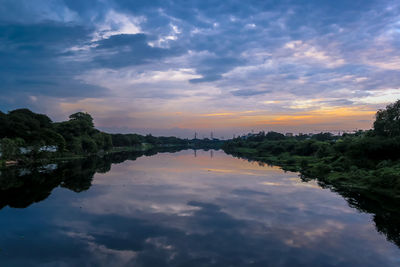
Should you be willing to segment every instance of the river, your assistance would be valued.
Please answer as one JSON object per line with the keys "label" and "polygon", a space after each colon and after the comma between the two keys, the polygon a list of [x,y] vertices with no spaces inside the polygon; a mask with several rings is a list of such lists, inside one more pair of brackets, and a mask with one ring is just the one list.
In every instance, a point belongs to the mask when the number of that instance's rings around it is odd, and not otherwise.
{"label": "river", "polygon": [[173,153],[163,153],[145,156],[124,156],[104,162],[98,159],[60,166],[55,164],[37,170],[21,169],[2,173],[0,181],[1,194],[0,199],[0,266],[271,266],[400,266],[400,251],[393,239],[399,238],[383,232],[399,230],[398,225],[380,226],[376,224],[376,214],[364,212],[348,199],[328,188],[323,188],[316,181],[303,182],[296,173],[285,172],[279,168],[232,157],[221,151],[200,151],[186,150]]}

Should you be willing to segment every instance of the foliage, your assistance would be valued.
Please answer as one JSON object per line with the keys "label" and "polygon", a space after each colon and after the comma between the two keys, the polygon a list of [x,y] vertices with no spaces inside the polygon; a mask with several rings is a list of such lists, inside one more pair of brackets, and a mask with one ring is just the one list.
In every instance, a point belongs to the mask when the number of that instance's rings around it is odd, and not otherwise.
{"label": "foliage", "polygon": [[305,138],[303,134],[300,138],[287,137],[271,132],[267,134],[263,132],[233,139],[222,146],[224,150],[235,155],[268,162],[272,164],[279,165],[288,170],[300,171],[304,177],[316,178],[320,180],[338,186],[349,186],[379,192],[400,198],[400,100],[395,103],[388,105],[386,109],[377,112],[373,130],[365,131],[359,131],[353,134],[345,134],[339,137],[333,136],[329,133],[321,133]]}
{"label": "foliage", "polygon": [[376,119],[374,123],[374,130],[377,135],[391,137],[400,136],[400,100],[387,106],[386,109],[380,110],[376,113]]}
{"label": "foliage", "polygon": [[[95,153],[102,150],[108,150],[113,147],[111,135],[102,132],[94,128],[93,119],[88,113],[78,112],[69,116],[69,120],[64,122],[54,123],[45,115],[41,114],[37,114],[27,109],[18,109],[11,111],[7,114],[0,112],[0,138],[2,141],[3,158],[14,158],[21,157],[20,150],[31,151],[30,156],[36,158],[43,154],[43,147],[55,147],[58,153],[67,152],[75,154],[90,153]],[[15,143],[15,140],[21,140],[23,142]]]}
{"label": "foliage", "polygon": [[21,141],[20,140],[22,139],[17,140],[13,140],[8,138],[3,138],[1,141],[0,146],[2,155],[0,156],[4,159],[7,160],[16,159],[16,158],[19,154],[19,149],[18,145]]}
{"label": "foliage", "polygon": [[144,137],[136,134],[112,134],[111,136],[113,145],[117,147],[132,146],[134,146],[142,144],[144,141]]}
{"label": "foliage", "polygon": [[[197,139],[190,140],[173,137],[156,137],[149,134],[145,136],[137,134],[107,134],[95,128],[92,116],[84,112],[78,112],[69,116],[69,120],[60,122],[53,123],[50,118],[43,114],[38,114],[26,109],[17,109],[6,114],[0,111],[0,140],[5,139],[3,143],[4,148],[3,159],[35,159],[52,156],[45,148],[56,149],[58,154],[88,155],[111,150],[115,147],[127,149],[134,147],[139,150],[144,150],[156,147],[169,147],[173,146],[186,147],[204,147],[204,148],[220,146],[222,142],[216,139],[212,140],[206,139],[201,140]],[[21,150],[26,151],[30,153],[20,153]],[[17,140],[23,141],[18,143]]]}

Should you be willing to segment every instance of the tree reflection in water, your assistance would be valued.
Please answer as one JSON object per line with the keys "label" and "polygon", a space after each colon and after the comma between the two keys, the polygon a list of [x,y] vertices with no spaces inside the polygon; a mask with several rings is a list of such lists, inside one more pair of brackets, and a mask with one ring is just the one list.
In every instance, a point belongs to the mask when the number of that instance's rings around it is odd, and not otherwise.
{"label": "tree reflection in water", "polygon": [[[14,208],[25,208],[33,204],[44,200],[52,194],[53,189],[59,186],[73,191],[78,193],[87,190],[91,187],[93,178],[96,173],[106,173],[111,170],[111,165],[121,163],[127,160],[134,160],[144,155],[148,156],[156,154],[159,152],[175,152],[181,149],[167,149],[143,152],[124,152],[111,154],[100,157],[94,156],[83,159],[75,160],[42,166],[14,167],[1,170],[0,175],[0,210],[7,206]],[[377,231],[385,235],[388,240],[400,247],[400,212],[398,207],[400,207],[400,201],[396,199],[389,199],[384,196],[374,194],[367,192],[354,191],[343,188],[329,188],[344,197],[350,206],[362,212],[372,214]],[[329,186],[319,182],[321,187],[329,187]]]}

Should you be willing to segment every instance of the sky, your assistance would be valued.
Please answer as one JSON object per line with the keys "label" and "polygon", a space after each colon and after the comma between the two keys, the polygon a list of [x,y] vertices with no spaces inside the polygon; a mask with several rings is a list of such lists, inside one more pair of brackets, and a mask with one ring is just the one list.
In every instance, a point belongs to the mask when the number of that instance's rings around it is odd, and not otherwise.
{"label": "sky", "polygon": [[26,108],[49,115],[54,121],[66,120],[70,114],[79,111],[89,112],[94,118],[96,127],[108,132],[133,132],[158,135],[175,135],[180,137],[209,136],[229,138],[236,135],[259,130],[300,133],[370,129],[376,110],[400,98],[400,1],[394,0],[251,0],[247,1],[233,0],[161,0],[0,0],[0,110],[5,112],[18,108]]}

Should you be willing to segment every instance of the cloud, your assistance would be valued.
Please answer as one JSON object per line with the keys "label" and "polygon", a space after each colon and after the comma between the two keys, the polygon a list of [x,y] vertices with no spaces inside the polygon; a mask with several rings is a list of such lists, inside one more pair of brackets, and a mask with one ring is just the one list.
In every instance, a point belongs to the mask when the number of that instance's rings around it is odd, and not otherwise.
{"label": "cloud", "polygon": [[97,52],[94,61],[102,66],[116,68],[147,63],[151,60],[159,59],[168,55],[169,50],[149,46],[147,42],[147,37],[143,34],[122,34],[120,35],[114,35],[106,39],[101,40],[97,42],[98,45],[94,48]]}
{"label": "cloud", "polygon": [[[295,116],[293,107],[300,103],[317,103],[316,110],[335,106],[360,108],[367,104],[372,108],[383,107],[400,85],[399,38],[400,4],[393,0],[375,1],[338,1],[334,3],[317,1],[262,1],[247,3],[236,1],[162,1],[92,0],[85,1],[61,0],[42,1],[4,0],[0,6],[0,89],[3,94],[0,98],[1,107],[12,108],[23,106],[39,108],[52,99],[53,103],[80,103],[82,109],[89,99],[97,99],[92,103],[107,110],[118,110],[121,106],[133,113],[138,111],[126,102],[126,98],[146,109],[152,106],[151,115],[134,114],[138,121],[158,121],[156,117],[168,110],[193,115],[258,110],[271,114],[282,112]],[[163,117],[163,128],[181,127],[187,124],[173,117]],[[47,112],[60,114],[55,104]],[[159,128],[155,123],[146,127]],[[382,96],[373,98],[376,91]],[[204,121],[200,121],[202,127],[208,124]],[[251,118],[245,124],[251,125]],[[311,99],[324,99],[317,102]]]}
{"label": "cloud", "polygon": [[70,46],[77,43],[85,42],[88,38],[90,31],[82,26],[68,25],[51,22],[29,25],[14,24],[10,25],[0,25],[0,55],[2,63],[0,67],[0,76],[3,82],[0,86],[1,92],[12,94],[24,92],[34,94],[63,97],[66,96],[86,96],[91,94],[102,95],[106,94],[106,89],[94,85],[82,83],[74,77],[87,66],[83,64],[67,60],[60,60],[67,55],[63,51]]}
{"label": "cloud", "polygon": [[254,96],[266,94],[272,92],[269,90],[261,90],[261,91],[249,89],[240,89],[242,90],[237,90],[230,92],[235,96]]}
{"label": "cloud", "polygon": [[32,1],[26,0],[2,0],[0,7],[0,23],[38,23],[46,21],[54,21],[68,23],[74,21],[78,19],[78,14],[64,5],[62,0],[49,0],[51,1],[41,0]]}
{"label": "cloud", "polygon": [[295,60],[299,60],[301,61],[306,60],[307,64],[314,63],[321,64],[327,66],[328,68],[332,68],[341,66],[345,64],[345,60],[339,57],[330,55],[325,51],[312,45],[306,43],[300,40],[295,40],[297,41],[292,41],[285,44],[283,48],[290,50],[291,55],[290,53],[289,57],[293,57]]}
{"label": "cloud", "polygon": [[197,66],[197,72],[203,76],[202,78],[191,79],[190,82],[193,83],[206,82],[210,82],[218,80],[222,78],[222,74],[232,69],[236,66],[240,65],[244,60],[231,57],[217,57],[211,56],[213,57],[204,58],[200,59]]}
{"label": "cloud", "polygon": [[130,34],[138,34],[142,32],[140,24],[144,22],[146,18],[142,16],[131,16],[121,13],[119,13],[113,10],[109,10],[105,15],[102,21],[96,24],[96,31],[94,35],[95,40],[104,39],[108,38],[113,35]]}

